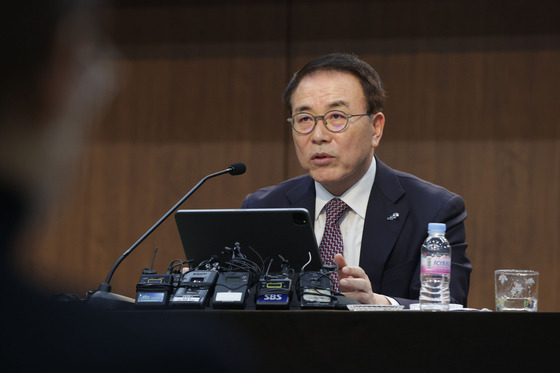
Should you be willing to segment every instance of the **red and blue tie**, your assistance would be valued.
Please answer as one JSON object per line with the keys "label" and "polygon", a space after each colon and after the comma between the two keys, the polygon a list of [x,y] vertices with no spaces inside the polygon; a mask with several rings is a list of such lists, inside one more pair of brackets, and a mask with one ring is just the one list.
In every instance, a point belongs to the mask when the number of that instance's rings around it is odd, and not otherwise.
{"label": "red and blue tie", "polygon": [[[343,254],[343,239],[339,224],[342,218],[350,208],[345,202],[338,198],[333,198],[325,205],[326,213],[326,223],[324,233],[319,248],[321,258],[324,264],[330,264],[334,265],[334,256],[338,253]],[[338,273],[335,271],[331,276],[334,291],[339,293]]]}

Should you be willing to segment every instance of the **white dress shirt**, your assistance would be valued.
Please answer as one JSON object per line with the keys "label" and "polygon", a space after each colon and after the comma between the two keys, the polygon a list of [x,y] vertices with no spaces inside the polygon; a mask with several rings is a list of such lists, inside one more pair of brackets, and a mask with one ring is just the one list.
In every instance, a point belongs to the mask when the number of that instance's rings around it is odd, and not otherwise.
{"label": "white dress shirt", "polygon": [[[349,266],[358,266],[360,257],[361,244],[367,206],[375,177],[376,169],[376,161],[372,160],[370,167],[364,176],[341,196],[337,196],[351,208],[346,215],[342,218],[340,225],[343,238],[343,243],[344,251],[343,255]],[[329,193],[320,183],[315,182],[316,195],[315,208],[315,235],[319,246],[324,232],[326,221],[326,215],[325,206],[327,202],[336,197]]]}
{"label": "white dress shirt", "polygon": [[[359,266],[361,248],[364,225],[368,202],[375,178],[376,170],[376,162],[373,158],[371,164],[368,170],[362,178],[342,195],[337,197],[346,203],[350,208],[349,212],[341,220],[340,227],[343,239],[343,255],[346,261],[349,266]],[[336,197],[329,192],[319,183],[315,182],[316,195],[315,208],[315,217],[314,228],[318,246],[320,244],[324,231],[326,223],[326,215],[325,206],[327,202]],[[384,296],[394,305],[398,305],[397,301],[390,297]]]}

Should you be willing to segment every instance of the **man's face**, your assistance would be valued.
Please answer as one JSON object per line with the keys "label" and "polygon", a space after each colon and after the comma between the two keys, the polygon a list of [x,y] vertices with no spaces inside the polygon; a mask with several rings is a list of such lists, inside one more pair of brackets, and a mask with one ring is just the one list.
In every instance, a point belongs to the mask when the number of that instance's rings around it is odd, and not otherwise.
{"label": "man's face", "polygon": [[[367,171],[371,163],[374,151],[380,141],[384,124],[384,117],[382,113],[374,114],[371,119],[367,116],[362,116],[349,118],[348,126],[343,132],[334,133],[327,130],[322,120],[318,120],[317,124],[312,132],[308,134],[299,134],[293,130],[293,138],[298,159],[303,168],[308,172],[313,179],[321,184],[333,195],[341,195],[359,180]],[[367,112],[367,106],[362,87],[358,78],[351,73],[335,71],[319,71],[303,78],[292,96],[292,116],[303,111],[315,115],[323,115],[330,110],[341,110],[348,114],[362,114]]]}

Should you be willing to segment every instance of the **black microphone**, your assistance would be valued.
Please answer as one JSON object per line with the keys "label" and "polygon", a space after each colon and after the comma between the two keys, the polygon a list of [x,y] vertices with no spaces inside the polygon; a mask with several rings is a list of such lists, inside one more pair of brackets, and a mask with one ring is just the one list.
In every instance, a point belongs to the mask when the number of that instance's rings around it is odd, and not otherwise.
{"label": "black microphone", "polygon": [[246,172],[246,165],[243,163],[234,163],[225,171],[227,171],[232,175],[240,175]]}
{"label": "black microphone", "polygon": [[245,173],[247,166],[243,163],[234,163],[224,170],[208,175],[202,179],[161,218],[137,241],[127,250],[123,253],[113,266],[108,275],[106,281],[99,286],[98,290],[94,292],[90,292],[88,299],[88,304],[102,308],[112,308],[120,306],[126,306],[134,303],[134,299],[120,295],[111,293],[111,287],[109,284],[116,269],[125,258],[141,243],[165,220],[187,199],[208,179],[224,174],[228,173],[232,175],[239,175]]}

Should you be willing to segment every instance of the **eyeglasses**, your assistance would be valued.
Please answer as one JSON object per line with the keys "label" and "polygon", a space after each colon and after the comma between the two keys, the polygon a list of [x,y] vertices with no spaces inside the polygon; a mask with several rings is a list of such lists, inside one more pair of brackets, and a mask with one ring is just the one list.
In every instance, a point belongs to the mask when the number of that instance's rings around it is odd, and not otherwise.
{"label": "eyeglasses", "polygon": [[300,134],[308,134],[313,131],[319,119],[322,119],[325,126],[330,132],[338,133],[345,130],[351,117],[357,117],[371,114],[348,114],[342,111],[336,110],[332,110],[323,115],[315,116],[309,113],[303,112],[297,114],[286,120],[291,123],[293,129]]}

